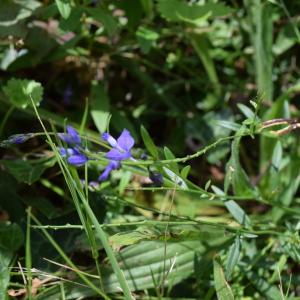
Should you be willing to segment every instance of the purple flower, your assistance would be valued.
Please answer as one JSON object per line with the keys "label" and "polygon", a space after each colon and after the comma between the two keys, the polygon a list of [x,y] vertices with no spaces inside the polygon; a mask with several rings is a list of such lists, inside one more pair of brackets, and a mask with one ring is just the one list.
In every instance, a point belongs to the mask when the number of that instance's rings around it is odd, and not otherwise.
{"label": "purple flower", "polygon": [[81,140],[79,135],[77,131],[71,126],[67,126],[67,133],[58,133],[59,138],[70,146],[70,148],[67,148],[59,147],[59,151],[61,156],[63,157],[67,157],[67,160],[69,164],[77,166],[80,166],[84,164],[88,161],[88,158],[84,154],[80,152]]}
{"label": "purple flower", "polygon": [[67,133],[58,133],[58,135],[60,139],[68,144],[72,145],[79,145],[81,144],[81,140],[79,135],[76,129],[69,125],[67,127]]}
{"label": "purple flower", "polygon": [[112,146],[112,149],[107,153],[106,153],[105,157],[109,159],[109,163],[99,178],[98,177],[99,181],[103,181],[107,179],[111,171],[120,167],[120,161],[130,158],[132,158],[131,150],[134,145],[134,140],[130,133],[127,129],[124,129],[121,134],[117,140],[108,133],[103,133],[102,135],[102,139],[107,142]]}
{"label": "purple flower", "polygon": [[21,144],[25,142],[33,136],[35,134],[29,133],[27,134],[17,134],[10,136],[8,140],[10,142],[8,143],[15,144]]}
{"label": "purple flower", "polygon": [[110,160],[114,160],[119,161],[127,159],[131,157],[131,149],[134,145],[134,140],[131,135],[129,131],[126,129],[124,129],[118,139],[116,140],[108,133],[103,133],[102,138],[103,140],[108,142],[113,148],[104,156]]}
{"label": "purple flower", "polygon": [[61,148],[60,146],[59,151],[62,157],[67,157],[67,159],[68,163],[76,166],[80,166],[86,163],[88,159],[84,154],[80,153],[80,152],[78,149],[74,148]]}

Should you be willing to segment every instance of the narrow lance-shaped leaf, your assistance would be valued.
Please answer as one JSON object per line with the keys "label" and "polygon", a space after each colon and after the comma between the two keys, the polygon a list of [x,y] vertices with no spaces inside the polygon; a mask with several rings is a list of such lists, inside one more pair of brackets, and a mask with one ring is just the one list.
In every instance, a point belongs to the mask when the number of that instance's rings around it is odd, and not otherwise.
{"label": "narrow lance-shaped leaf", "polygon": [[157,148],[154,143],[147,130],[146,130],[144,126],[143,127],[142,125],[140,130],[143,141],[145,145],[145,146],[149,152],[153,157],[154,159],[158,159],[158,152]]}
{"label": "narrow lance-shaped leaf", "polygon": [[230,279],[232,273],[234,268],[238,262],[240,256],[241,246],[241,240],[240,236],[236,236],[236,237],[233,244],[230,247],[227,255],[226,268],[226,278],[229,279]]}
{"label": "narrow lance-shaped leaf", "polygon": [[221,265],[219,258],[215,258],[213,263],[214,267],[214,282],[218,300],[234,300],[234,296],[232,291],[228,283],[225,278],[224,272]]}
{"label": "narrow lance-shaped leaf", "polygon": [[109,105],[109,98],[105,90],[103,85],[96,82],[92,82],[91,97],[91,115],[95,125],[100,133],[102,133],[107,129],[110,116]]}

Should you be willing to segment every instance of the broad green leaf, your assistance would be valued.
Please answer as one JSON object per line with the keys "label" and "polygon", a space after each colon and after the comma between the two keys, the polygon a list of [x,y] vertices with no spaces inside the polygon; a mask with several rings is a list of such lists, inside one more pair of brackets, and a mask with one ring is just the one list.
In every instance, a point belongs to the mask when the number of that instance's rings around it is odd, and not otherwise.
{"label": "broad green leaf", "polygon": [[214,264],[214,279],[215,289],[217,294],[218,300],[234,300],[234,296],[232,291],[228,283],[225,278],[224,272],[221,265],[220,261],[217,257],[214,261],[213,266]]}
{"label": "broad green leaf", "polygon": [[66,19],[61,19],[59,26],[62,30],[67,31],[76,31],[79,26],[81,26],[81,22],[77,21],[81,18],[83,11],[84,10],[80,7],[76,6],[77,7],[72,8],[71,12],[68,18]]}
{"label": "broad green leaf", "polygon": [[153,141],[148,132],[144,126],[141,126],[140,131],[142,138],[146,148],[153,157],[155,159],[159,159],[158,152],[158,151]]}
{"label": "broad green leaf", "polygon": [[230,279],[232,273],[234,268],[238,262],[240,256],[241,248],[241,240],[240,236],[236,236],[236,237],[233,244],[230,247],[227,255],[226,268],[225,266],[226,274],[226,278],[229,279]]}
{"label": "broad green leaf", "polygon": [[21,228],[16,224],[6,224],[0,223],[0,242],[1,248],[10,251],[12,257],[14,251],[16,251],[21,245],[23,241],[23,236]]}
{"label": "broad green leaf", "polygon": [[110,119],[109,104],[110,103],[109,98],[104,88],[103,84],[100,84],[96,82],[92,82],[91,97],[91,115],[95,125],[100,133],[102,133],[107,129],[109,120]]}
{"label": "broad green leaf", "polygon": [[55,0],[57,7],[59,11],[59,12],[64,19],[66,19],[70,16],[72,7],[71,8],[71,4],[70,0]]}
{"label": "broad green leaf", "polygon": [[[199,25],[203,21],[210,16],[215,17],[229,14],[234,10],[228,7],[221,3],[209,3],[201,5],[195,3],[191,4],[183,1],[177,0],[159,0],[157,4],[157,8],[162,17],[166,18],[167,20],[174,21],[185,21]],[[200,23],[196,22],[200,20],[202,21]]]}
{"label": "broad green leaf", "polygon": [[[138,244],[127,247],[119,252],[118,257],[119,262],[122,267],[126,280],[131,290],[136,291],[154,288],[155,286],[153,279],[160,284],[162,279],[164,267],[166,272],[170,271],[164,282],[166,286],[178,283],[192,274],[194,267],[194,257],[196,252],[200,254],[204,252],[204,248],[199,240],[185,241],[175,242],[169,241],[165,252],[165,241],[145,241]],[[120,290],[116,275],[110,270],[106,270],[103,275],[104,290],[109,293],[119,292]],[[79,295],[79,293],[83,293],[87,296],[94,296],[95,292],[83,286],[76,286],[69,283],[65,283],[65,290],[67,294]],[[53,290],[48,293],[37,295],[36,300],[57,300],[59,294],[53,294]],[[174,265],[171,271],[171,267],[174,263]],[[59,292],[59,288],[55,292]]]}
{"label": "broad green leaf", "polygon": [[24,182],[30,185],[34,182],[38,180],[45,170],[45,169],[54,165],[55,161],[55,159],[50,158],[52,159],[47,159],[40,162],[41,163],[36,163],[32,164],[28,161],[22,160],[2,160],[0,161],[11,174],[20,182]]}
{"label": "broad green leaf", "polygon": [[19,0],[11,1],[13,0],[1,0],[0,3],[0,26],[7,27],[9,27],[13,25],[17,25],[18,22],[27,18],[31,16],[37,8],[41,6],[42,5],[38,1],[32,0],[21,1]]}
{"label": "broad green leaf", "polygon": [[25,210],[23,202],[23,198],[18,194],[18,187],[17,189],[18,184],[15,178],[3,170],[4,171],[0,171],[0,204],[2,211],[6,211],[10,217],[10,222],[15,222],[19,224],[24,220],[25,216]]}
{"label": "broad green leaf", "polygon": [[31,97],[33,100],[37,107],[42,99],[43,93],[43,88],[40,83],[33,80],[11,78],[3,88],[4,92],[11,102],[14,105],[20,108],[26,108],[31,102]]}

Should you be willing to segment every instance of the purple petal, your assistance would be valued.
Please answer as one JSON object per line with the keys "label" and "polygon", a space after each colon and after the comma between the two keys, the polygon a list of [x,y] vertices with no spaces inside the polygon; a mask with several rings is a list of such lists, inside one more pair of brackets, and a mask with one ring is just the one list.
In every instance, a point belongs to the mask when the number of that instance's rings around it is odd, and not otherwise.
{"label": "purple petal", "polygon": [[73,142],[73,141],[72,137],[68,134],[62,133],[58,133],[58,137],[63,141],[68,144],[72,144]]}
{"label": "purple petal", "polygon": [[73,143],[78,144],[82,143],[81,142],[80,136],[79,135],[76,129],[69,125],[67,127],[67,133],[71,138],[73,141]]}
{"label": "purple petal", "polygon": [[73,165],[78,166],[82,165],[86,163],[88,159],[85,155],[81,154],[75,154],[77,155],[72,155],[67,159],[68,163]]}
{"label": "purple petal", "polygon": [[107,142],[113,147],[116,147],[117,145],[117,141],[108,133],[106,132],[102,134],[102,139]]}
{"label": "purple petal", "polygon": [[110,162],[105,169],[103,173],[99,176],[98,180],[101,181],[105,181],[108,177],[111,171],[118,168],[120,165],[121,164],[117,161],[110,161]]}
{"label": "purple petal", "polygon": [[135,142],[129,131],[126,129],[124,129],[121,134],[117,140],[118,146],[122,149],[128,151],[133,147]]}
{"label": "purple petal", "polygon": [[114,148],[107,152],[105,156],[105,157],[111,160],[114,160],[119,161],[127,159],[131,157],[131,155],[130,151],[126,151],[122,152],[115,148]]}
{"label": "purple petal", "polygon": [[61,156],[64,157],[74,155],[76,153],[78,152],[71,148],[68,148],[58,147],[58,150]]}

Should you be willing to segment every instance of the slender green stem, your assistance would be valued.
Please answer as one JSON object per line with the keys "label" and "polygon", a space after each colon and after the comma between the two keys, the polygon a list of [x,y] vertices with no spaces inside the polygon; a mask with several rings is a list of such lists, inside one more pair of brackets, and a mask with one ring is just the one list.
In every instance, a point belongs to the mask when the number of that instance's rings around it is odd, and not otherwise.
{"label": "slender green stem", "polygon": [[31,251],[31,239],[30,235],[31,231],[31,216],[30,218],[31,212],[31,208],[30,206],[27,210],[27,219],[26,234],[26,238],[25,255],[26,259],[27,279],[27,288],[28,300],[31,300],[32,298],[32,275],[31,270],[32,266]]}
{"label": "slender green stem", "polygon": [[[188,218],[181,217],[177,217],[179,219],[182,219],[182,221],[157,221],[147,220],[134,222],[130,222],[106,224],[99,225],[100,227],[105,228],[115,227],[148,226],[160,226],[165,227],[167,223],[170,226],[197,226],[206,225],[223,228],[231,232],[239,232],[258,235],[266,235],[270,234],[279,235],[286,235],[284,232],[276,231],[270,229],[262,230],[252,230],[244,229],[240,227],[234,227],[223,223],[219,223],[206,220],[187,220]],[[84,226],[71,224],[67,224],[65,225],[54,225],[32,226],[32,228],[39,229],[65,230],[73,229],[74,230],[84,230]],[[171,218],[177,218],[175,216],[171,214]]]}

